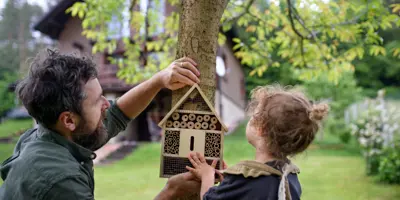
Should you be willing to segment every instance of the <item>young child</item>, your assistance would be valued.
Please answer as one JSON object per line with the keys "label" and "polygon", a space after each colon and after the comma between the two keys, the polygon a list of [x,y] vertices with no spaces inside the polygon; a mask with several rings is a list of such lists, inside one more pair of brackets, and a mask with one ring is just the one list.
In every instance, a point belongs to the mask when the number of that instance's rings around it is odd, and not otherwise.
{"label": "young child", "polygon": [[252,91],[252,97],[249,109],[249,113],[251,117],[247,125],[246,132],[246,136],[249,143],[254,147],[256,151],[254,160],[242,161],[235,165],[223,171],[223,180],[218,186],[214,186],[215,162],[211,166],[206,163],[204,156],[198,153],[190,153],[189,159],[194,168],[187,167],[188,170],[201,180],[201,199],[208,200],[232,199],[251,200],[298,200],[301,196],[301,187],[297,175],[299,170],[288,158],[304,151],[314,139],[319,127],[321,120],[327,115],[329,108],[327,104],[312,104],[302,93],[283,89],[279,87],[266,87],[259,87]]}

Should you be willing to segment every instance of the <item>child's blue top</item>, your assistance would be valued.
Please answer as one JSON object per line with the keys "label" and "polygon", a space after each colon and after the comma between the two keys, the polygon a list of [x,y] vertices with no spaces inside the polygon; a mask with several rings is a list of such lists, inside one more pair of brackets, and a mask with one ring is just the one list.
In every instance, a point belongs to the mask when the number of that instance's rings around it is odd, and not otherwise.
{"label": "child's blue top", "polygon": [[[272,174],[267,176],[262,175],[254,178],[250,177],[245,178],[242,174],[236,175],[230,174],[226,174],[223,181],[217,186],[210,188],[204,196],[202,200],[271,200],[278,200],[278,190],[281,178],[279,175]],[[291,173],[286,177],[288,178],[291,200],[300,200],[301,192],[301,187],[296,173]],[[282,164],[280,164],[276,161],[272,161],[265,164],[269,166],[282,172]]]}

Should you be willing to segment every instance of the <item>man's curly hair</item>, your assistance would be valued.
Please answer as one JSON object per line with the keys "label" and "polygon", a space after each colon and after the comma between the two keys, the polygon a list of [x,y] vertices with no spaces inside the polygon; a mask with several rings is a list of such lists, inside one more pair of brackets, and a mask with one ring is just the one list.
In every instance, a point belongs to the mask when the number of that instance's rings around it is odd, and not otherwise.
{"label": "man's curly hair", "polygon": [[65,111],[70,111],[81,115],[82,108],[81,107],[82,102],[85,97],[83,90],[84,85],[91,79],[97,77],[97,72],[95,63],[90,59],[86,57],[79,57],[76,55],[65,55],[61,54],[56,50],[47,49],[46,51],[38,54],[31,64],[28,75],[18,83],[16,90],[17,95],[32,117],[39,123],[49,128],[53,126],[57,121],[60,114]]}

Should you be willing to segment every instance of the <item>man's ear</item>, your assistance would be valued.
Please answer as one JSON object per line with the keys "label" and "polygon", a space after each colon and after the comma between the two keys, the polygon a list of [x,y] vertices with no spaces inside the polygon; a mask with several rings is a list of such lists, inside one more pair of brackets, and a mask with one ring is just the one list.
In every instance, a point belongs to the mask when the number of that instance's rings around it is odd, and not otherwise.
{"label": "man's ear", "polygon": [[62,112],[59,116],[59,122],[61,126],[65,129],[66,129],[72,132],[77,128],[79,123],[79,119],[80,119],[78,115],[72,112],[66,111],[64,112]]}

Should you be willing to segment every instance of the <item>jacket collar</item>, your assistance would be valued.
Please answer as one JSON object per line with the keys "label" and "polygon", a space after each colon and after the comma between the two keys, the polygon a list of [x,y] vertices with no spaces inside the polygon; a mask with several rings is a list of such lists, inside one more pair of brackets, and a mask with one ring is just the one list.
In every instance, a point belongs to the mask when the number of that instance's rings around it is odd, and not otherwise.
{"label": "jacket collar", "polygon": [[83,162],[94,159],[97,155],[92,151],[77,144],[71,141],[70,141],[58,133],[45,127],[41,125],[39,125],[38,130],[38,137],[39,137],[44,140],[52,142],[62,146],[68,150],[75,159],[79,162]]}

